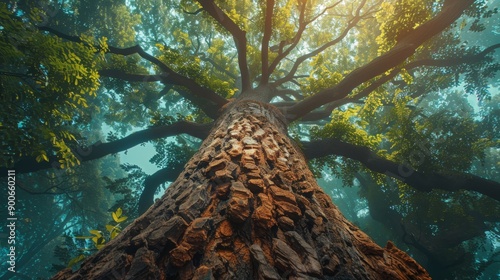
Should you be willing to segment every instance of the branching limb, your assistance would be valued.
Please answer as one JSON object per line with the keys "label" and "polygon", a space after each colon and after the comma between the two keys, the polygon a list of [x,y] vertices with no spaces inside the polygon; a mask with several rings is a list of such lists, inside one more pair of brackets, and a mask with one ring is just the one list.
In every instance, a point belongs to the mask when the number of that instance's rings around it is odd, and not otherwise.
{"label": "branching limb", "polygon": [[184,98],[190,101],[199,108],[209,117],[215,119],[219,116],[221,107],[217,106],[213,106],[213,104],[205,102],[205,99],[200,98],[192,95],[190,91],[187,90],[182,86],[170,81],[169,75],[151,75],[131,74],[115,69],[109,69],[105,70],[100,70],[99,73],[103,76],[107,77],[120,79],[125,80],[131,82],[161,82],[166,85],[159,97],[164,95],[175,85],[179,86],[174,89],[178,93]]}
{"label": "branching limb", "polygon": [[312,159],[328,155],[336,155],[346,157],[360,162],[366,167],[372,171],[400,180],[418,190],[428,192],[434,189],[439,189],[449,191],[454,191],[465,190],[477,192],[494,199],[500,202],[500,183],[470,174],[462,173],[457,174],[433,172],[423,172],[415,170],[406,164],[402,164],[391,161],[379,156],[368,148],[343,142],[336,139],[325,139],[321,140],[313,141],[303,143],[305,158]]}
{"label": "branching limb", "polygon": [[[393,69],[391,72],[380,77],[374,81],[368,86],[352,97],[345,97],[339,100],[334,101],[328,104],[322,109],[317,111],[313,111],[302,117],[302,121],[314,121],[328,118],[334,109],[346,104],[356,102],[367,96],[376,89],[392,79],[398,74],[400,73],[403,68],[409,71],[416,68],[424,66],[441,67],[450,67],[465,64],[481,63],[487,56],[489,54],[500,48],[500,44],[495,44],[485,49],[477,54],[460,57],[436,60],[438,59],[425,59],[417,60],[407,64],[406,66]],[[412,95],[412,97],[416,97],[422,95],[422,91],[418,94]],[[284,108],[283,111],[289,110],[288,108]]]}
{"label": "branching limb", "polygon": [[228,101],[224,98],[218,95],[210,89],[203,87],[197,84],[194,80],[181,75],[175,72],[171,69],[165,64],[158,59],[153,56],[148,54],[139,46],[129,47],[131,48],[121,49],[117,49],[120,51],[114,51],[111,53],[125,55],[138,54],[145,59],[151,62],[159,67],[162,71],[168,75],[167,80],[173,82],[178,85],[186,87],[191,93],[193,95],[200,98],[207,99],[212,102],[221,107],[227,103]]}
{"label": "branching limb", "polygon": [[[301,118],[304,121],[315,121],[327,118],[329,117],[334,109],[346,104],[357,102],[362,98],[366,97],[372,92],[385,83],[389,81],[398,74],[401,70],[401,68],[398,68],[383,76],[379,78],[372,83],[368,86],[352,97],[346,97],[339,100],[334,101],[326,105],[323,109],[309,112],[309,113]],[[289,109],[284,109],[285,111]]]}
{"label": "branching limb", "polygon": [[[163,81],[166,83],[170,83],[183,86],[187,88],[193,96],[207,100],[213,103],[220,108],[225,105],[228,101],[211,90],[201,86],[192,79],[181,75],[177,73],[157,58],[147,53],[138,45],[127,48],[118,48],[111,46],[108,47],[108,53],[126,56],[129,55],[137,54],[148,61],[159,67],[164,74],[160,75],[160,77],[165,76]],[[79,43],[86,43],[76,36],[71,36],[58,31],[50,27],[41,26],[37,28],[43,31],[47,31],[57,36],[67,40]],[[132,78],[131,74],[123,73],[123,76],[128,76],[128,78]],[[107,73],[110,74],[117,74],[115,70]]]}
{"label": "branching limb", "polygon": [[[187,134],[198,138],[203,139],[207,136],[212,124],[200,124],[184,121],[180,121],[169,125],[158,126],[135,132],[130,135],[118,140],[106,143],[99,142],[87,147],[79,147],[73,150],[73,152],[81,162],[89,161],[126,150],[139,144],[155,139],[182,134]],[[48,161],[37,162],[34,157],[23,157],[12,167],[18,174],[33,172],[45,169],[54,168],[59,168],[59,165],[57,156],[50,156]],[[7,168],[3,167],[0,170],[1,174],[7,174]]]}
{"label": "branching limb", "polygon": [[[293,39],[289,42],[281,41],[278,50],[278,55],[273,61],[269,67],[266,73],[268,77],[273,73],[277,66],[296,46],[301,39],[302,35],[305,30],[308,23],[305,22],[305,11],[306,1],[299,1],[298,5],[300,10],[299,21],[299,26],[298,30]],[[290,45],[283,53],[283,48],[288,44]]]}
{"label": "branching limb", "polygon": [[272,32],[272,20],[274,8],[274,0],[267,0],[266,4],[267,2],[265,13],[265,18],[263,36],[261,50],[262,76],[260,82],[261,85],[265,85],[268,83],[270,74],[271,74],[269,66],[269,44]]}
{"label": "branching limb", "polygon": [[[301,38],[303,33],[308,25],[324,14],[326,11],[336,6],[342,2],[339,1],[330,6],[326,7],[323,11],[309,21],[305,21],[305,15],[306,1],[299,1],[298,5],[300,10],[299,21],[299,27],[293,39],[288,42],[281,42],[278,48],[278,55],[273,61],[269,67],[269,72],[268,70],[269,76],[275,70],[277,66],[283,59],[287,57],[290,52],[296,47],[299,42]],[[295,72],[300,64],[299,62],[295,68],[295,64],[292,71]],[[284,50],[286,51],[282,51],[287,44],[291,45]]]}
{"label": "branching limb", "polygon": [[251,88],[250,75],[247,63],[247,54],[246,49],[247,45],[246,32],[239,28],[237,24],[229,18],[229,16],[216,5],[213,0],[197,0],[207,12],[220,24],[227,30],[232,34],[236,47],[238,55],[238,62],[241,74],[242,80],[242,92]]}
{"label": "branching limb", "polygon": [[235,80],[238,78],[237,76],[225,69],[226,68],[222,66],[214,61],[213,59],[209,58],[202,54],[198,57],[203,61],[208,62],[219,71],[223,73],[229,77]]}
{"label": "branching limb", "polygon": [[351,19],[346,27],[340,35],[334,39],[326,43],[320,47],[313,51],[297,58],[289,73],[284,77],[274,82],[273,85],[277,86],[290,81],[293,79],[298,68],[304,61],[315,56],[319,54],[330,47],[335,45],[341,41],[347,36],[351,29],[353,29],[357,24],[363,17],[360,14],[361,9],[363,8],[367,1],[363,1],[358,8],[355,16]]}
{"label": "branching limb", "polygon": [[474,1],[472,0],[465,0],[463,1],[453,1],[444,6],[440,13],[430,20],[411,31],[396,44],[392,49],[363,66],[356,69],[350,73],[339,83],[335,86],[324,90],[290,108],[287,112],[287,118],[291,121],[295,120],[305,115],[309,112],[323,105],[345,97],[355,88],[361,84],[397,66],[403,62],[409,57],[414,54],[417,47],[452,24]]}

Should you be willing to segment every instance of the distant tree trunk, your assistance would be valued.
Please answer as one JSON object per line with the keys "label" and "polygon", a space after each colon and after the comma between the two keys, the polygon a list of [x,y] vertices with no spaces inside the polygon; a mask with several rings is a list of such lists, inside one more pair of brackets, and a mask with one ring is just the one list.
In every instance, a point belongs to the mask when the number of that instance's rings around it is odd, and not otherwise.
{"label": "distant tree trunk", "polygon": [[243,101],[228,105],[227,112],[220,118],[198,152],[188,163],[179,177],[167,190],[164,196],[117,237],[95,255],[88,258],[75,273],[68,269],[57,274],[53,279],[299,279],[429,279],[428,273],[412,259],[389,242],[385,248],[379,247],[364,233],[345,219],[327,194],[320,189],[311,173],[299,148],[294,145],[286,135],[286,125],[280,112],[272,106],[254,101]]}

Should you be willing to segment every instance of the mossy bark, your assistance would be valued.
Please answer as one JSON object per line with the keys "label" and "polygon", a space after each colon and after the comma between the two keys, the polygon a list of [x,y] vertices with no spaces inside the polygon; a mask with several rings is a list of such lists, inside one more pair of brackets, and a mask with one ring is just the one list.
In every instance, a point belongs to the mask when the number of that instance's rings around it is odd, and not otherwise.
{"label": "mossy bark", "polygon": [[179,177],[150,209],[95,255],[87,259],[77,271],[63,270],[52,279],[301,279],[431,279],[426,271],[406,254],[389,242],[385,248],[379,247],[364,233],[345,219],[329,197],[316,183],[299,148],[287,137],[284,117],[274,107],[255,101],[244,101],[228,105],[227,111],[218,121],[198,152],[187,164]]}

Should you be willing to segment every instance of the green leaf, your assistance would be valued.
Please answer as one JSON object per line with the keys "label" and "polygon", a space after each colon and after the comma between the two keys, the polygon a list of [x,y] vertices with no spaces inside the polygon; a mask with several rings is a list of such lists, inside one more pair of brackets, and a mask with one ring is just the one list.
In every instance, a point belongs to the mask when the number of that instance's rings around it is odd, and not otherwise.
{"label": "green leaf", "polygon": [[101,237],[102,235],[101,231],[97,230],[89,230],[90,233],[98,237]]}
{"label": "green leaf", "polygon": [[118,208],[115,212],[118,218],[119,217],[122,215],[122,209],[120,208]]}
{"label": "green leaf", "polygon": [[118,223],[119,218],[118,217],[116,213],[114,212],[112,212],[112,217],[114,221]]}
{"label": "green leaf", "polygon": [[116,227],[117,226],[109,225],[109,224],[105,226],[107,230],[107,231],[111,233]]}
{"label": "green leaf", "polygon": [[126,220],[128,217],[122,215],[123,212],[121,208],[119,208],[114,212],[112,212],[112,217],[113,219],[116,223],[120,223]]}
{"label": "green leaf", "polygon": [[124,221],[128,218],[127,216],[123,216],[121,217],[115,222],[120,223]]}

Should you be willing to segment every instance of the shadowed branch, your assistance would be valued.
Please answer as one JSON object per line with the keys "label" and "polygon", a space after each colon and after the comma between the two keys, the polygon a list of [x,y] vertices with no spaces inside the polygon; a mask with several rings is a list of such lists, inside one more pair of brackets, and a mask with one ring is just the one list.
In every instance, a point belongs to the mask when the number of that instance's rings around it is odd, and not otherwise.
{"label": "shadowed branch", "polygon": [[265,85],[268,83],[270,74],[271,74],[269,66],[269,44],[272,33],[272,21],[274,6],[274,0],[268,0],[265,11],[265,18],[262,43],[261,51],[262,75],[260,83],[261,85]]}
{"label": "shadowed branch", "polygon": [[[90,146],[73,149],[73,152],[80,162],[88,161],[100,158],[112,154],[124,151],[137,145],[152,140],[180,134],[187,134],[198,138],[203,139],[207,136],[212,124],[200,124],[184,121],[180,121],[169,125],[158,126],[135,132],[121,139],[105,143],[97,142]],[[55,156],[49,156],[48,161],[37,162],[35,157],[22,157],[12,168],[16,170],[16,173],[27,173],[52,168],[59,168],[58,158]],[[7,174],[7,168],[3,167],[0,170],[0,174]]]}
{"label": "shadowed branch", "polygon": [[242,92],[251,88],[250,77],[249,71],[247,63],[247,51],[246,49],[247,45],[246,32],[241,29],[235,22],[230,19],[228,15],[223,12],[214,2],[213,0],[199,0],[198,2],[202,5],[203,9],[209,13],[212,17],[228,31],[230,32],[233,37],[236,47],[238,55],[238,61],[241,75],[242,83]]}
{"label": "shadowed branch", "polygon": [[[159,67],[164,74],[153,76],[157,78],[146,76],[143,77],[146,78],[158,79],[158,77],[162,77],[161,82],[179,85],[185,87],[189,90],[191,95],[209,101],[219,108],[225,105],[228,101],[210,89],[200,86],[195,80],[181,75],[177,73],[160,60],[144,51],[142,47],[138,45],[127,48],[119,48],[111,46],[108,46],[108,53],[116,54],[126,56],[136,54]],[[79,43],[85,43],[80,37],[67,35],[50,27],[41,26],[37,28],[43,31],[47,31],[57,36],[67,40]],[[115,70],[100,70],[104,73],[118,78],[123,77],[129,79],[135,79],[139,78],[137,75],[124,73],[119,73]]]}
{"label": "shadowed branch", "polygon": [[312,159],[330,155],[338,155],[358,161],[372,171],[383,174],[401,181],[420,191],[428,192],[434,189],[439,189],[453,192],[461,190],[466,190],[480,193],[500,202],[500,183],[474,175],[465,173],[451,173],[429,172],[423,172],[415,170],[410,165],[397,163],[379,156],[367,147],[351,144],[335,139],[324,139],[307,142],[303,142],[304,152],[307,159]]}
{"label": "shadowed branch", "polygon": [[[334,109],[346,104],[356,102],[363,98],[368,96],[372,92],[393,78],[404,69],[409,71],[418,67],[426,66],[437,67],[450,67],[465,64],[482,63],[487,57],[487,55],[493,52],[500,47],[500,44],[495,44],[476,54],[459,57],[443,59],[421,59],[407,64],[406,66],[393,69],[390,73],[384,75],[378,78],[368,86],[352,97],[345,97],[339,100],[334,101],[328,104],[322,110],[313,111],[302,117],[302,121],[314,121],[328,118]],[[296,104],[295,102],[293,105],[289,104],[288,106],[292,106]]]}

